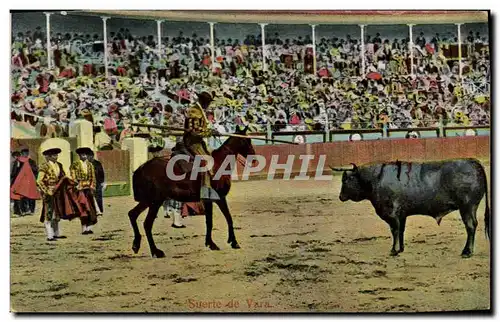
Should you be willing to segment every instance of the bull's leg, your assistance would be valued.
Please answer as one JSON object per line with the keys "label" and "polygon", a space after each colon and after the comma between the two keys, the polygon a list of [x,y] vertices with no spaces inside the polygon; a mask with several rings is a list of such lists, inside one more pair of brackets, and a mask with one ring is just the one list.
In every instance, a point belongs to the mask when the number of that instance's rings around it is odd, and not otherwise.
{"label": "bull's leg", "polygon": [[460,211],[461,216],[466,228],[467,234],[467,240],[464,248],[461,255],[465,258],[471,257],[473,253],[475,236],[476,228],[478,223],[476,216],[478,205],[468,205],[461,208]]}
{"label": "bull's leg", "polygon": [[153,203],[149,208],[147,216],[145,221],[144,222],[144,227],[150,248],[151,253],[153,257],[161,258],[165,256],[164,252],[157,248],[156,247],[152,234],[152,228],[155,220],[157,216],[158,211],[162,203]]}
{"label": "bull's leg", "polygon": [[217,201],[217,204],[225,217],[228,225],[228,243],[230,243],[232,248],[235,249],[239,249],[240,247],[236,239],[234,232],[232,217],[228,208],[227,202],[224,196],[221,199]]}
{"label": "bull's leg", "polygon": [[211,201],[206,200],[204,203],[205,214],[206,222],[206,239],[205,246],[207,246],[212,250],[219,250],[219,248],[213,241],[211,236],[213,221],[213,206]]}
{"label": "bull's leg", "polygon": [[398,217],[393,215],[392,215],[383,220],[385,220],[388,224],[389,224],[393,238],[393,243],[392,248],[390,254],[392,256],[396,256],[399,254],[400,250],[400,221]]}
{"label": "bull's leg", "polygon": [[140,248],[141,239],[141,235],[139,229],[138,230],[137,220],[138,216],[149,206],[147,204],[140,202],[133,209],[129,211],[129,217],[134,233],[134,238],[133,243],[132,250],[137,254]]}
{"label": "bull's leg", "polygon": [[406,223],[406,215],[405,217],[404,215],[400,217],[399,236],[399,251],[400,253],[404,251],[404,235]]}

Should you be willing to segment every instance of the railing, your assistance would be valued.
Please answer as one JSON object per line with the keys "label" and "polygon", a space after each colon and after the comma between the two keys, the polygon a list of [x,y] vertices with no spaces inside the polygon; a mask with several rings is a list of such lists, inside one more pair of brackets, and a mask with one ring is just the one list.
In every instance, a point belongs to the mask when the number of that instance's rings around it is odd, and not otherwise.
{"label": "railing", "polygon": [[[352,129],[346,130],[336,129],[328,131],[293,131],[257,132],[247,133],[251,136],[257,136],[268,139],[278,138],[299,143],[323,143],[345,141],[380,140],[380,139],[425,138],[453,137],[460,136],[490,136],[490,125],[484,126],[451,126],[404,128],[390,129],[385,127],[381,128],[365,129]],[[257,145],[284,144],[282,143],[273,143],[272,141],[253,140],[252,144]],[[209,145],[213,148],[220,146],[220,141],[215,139],[209,139]]]}

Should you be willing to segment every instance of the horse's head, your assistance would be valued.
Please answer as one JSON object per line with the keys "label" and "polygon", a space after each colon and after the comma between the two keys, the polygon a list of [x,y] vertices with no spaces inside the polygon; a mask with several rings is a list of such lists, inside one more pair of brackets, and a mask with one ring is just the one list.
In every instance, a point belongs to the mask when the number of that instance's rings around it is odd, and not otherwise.
{"label": "horse's head", "polygon": [[[227,146],[231,149],[233,153],[240,155],[245,158],[249,155],[256,154],[250,138],[246,138],[236,137],[229,137],[226,142]],[[241,128],[238,125],[236,128],[235,134],[246,135],[248,128],[248,126]]]}

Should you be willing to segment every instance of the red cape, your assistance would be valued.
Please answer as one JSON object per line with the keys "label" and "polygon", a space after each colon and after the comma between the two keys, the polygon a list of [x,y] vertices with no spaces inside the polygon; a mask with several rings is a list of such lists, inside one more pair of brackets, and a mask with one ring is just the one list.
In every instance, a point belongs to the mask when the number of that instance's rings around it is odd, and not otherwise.
{"label": "red cape", "polygon": [[[64,220],[71,220],[78,217],[91,216],[85,207],[89,206],[85,201],[82,196],[78,193],[74,187],[74,182],[67,177],[62,177],[55,188],[53,198],[44,200],[42,211],[40,218],[40,223],[45,221],[48,209],[48,203],[50,202],[55,215]],[[88,221],[92,223],[95,219],[94,216]]]}
{"label": "red cape", "polygon": [[13,200],[20,200],[22,197],[34,200],[42,199],[36,185],[36,179],[28,162],[29,158],[25,157],[19,157],[18,159],[23,165],[11,188],[10,198]]}
{"label": "red cape", "polygon": [[183,208],[182,206],[181,213],[182,217],[188,217],[190,214],[190,209],[194,214],[195,215],[204,215],[204,213],[203,204],[200,202],[185,202],[187,203],[183,203]]}

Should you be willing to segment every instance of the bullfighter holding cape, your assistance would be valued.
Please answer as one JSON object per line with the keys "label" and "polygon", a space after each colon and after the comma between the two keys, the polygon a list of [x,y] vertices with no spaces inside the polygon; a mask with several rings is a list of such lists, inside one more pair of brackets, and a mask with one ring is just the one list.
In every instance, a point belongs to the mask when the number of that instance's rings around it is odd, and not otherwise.
{"label": "bullfighter holding cape", "polygon": [[43,205],[40,220],[45,226],[48,241],[55,241],[56,239],[67,238],[60,233],[59,222],[62,219],[72,219],[79,216],[80,211],[78,205],[74,196],[70,193],[69,188],[72,184],[71,180],[67,178],[63,169],[62,164],[57,161],[58,155],[62,149],[49,147],[42,152],[47,161],[40,166],[36,183],[42,193]]}
{"label": "bullfighter holding cape", "polygon": [[96,181],[94,168],[92,163],[88,160],[88,156],[93,153],[91,148],[87,147],[81,147],[75,150],[78,155],[79,155],[80,159],[72,163],[70,170],[71,177],[75,184],[73,188],[73,192],[77,198],[80,209],[80,217],[82,228],[82,234],[86,235],[89,234],[93,234],[92,228],[97,222],[97,218],[96,203],[94,197],[94,193],[96,186]]}

